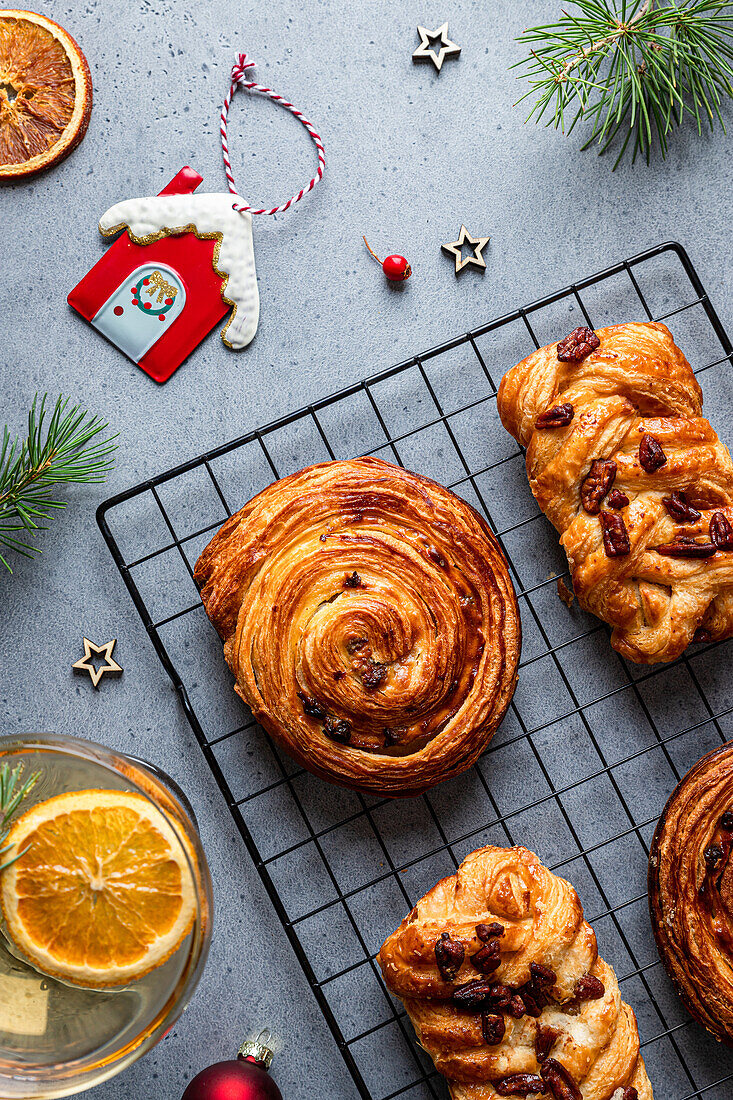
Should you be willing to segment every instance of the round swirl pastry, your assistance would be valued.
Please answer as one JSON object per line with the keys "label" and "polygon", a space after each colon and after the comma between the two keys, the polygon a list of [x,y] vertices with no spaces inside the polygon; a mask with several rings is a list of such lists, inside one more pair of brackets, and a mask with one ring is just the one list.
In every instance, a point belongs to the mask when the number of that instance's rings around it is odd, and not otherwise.
{"label": "round swirl pastry", "polygon": [[719,1040],[733,1046],[733,814],[733,746],[727,745],[704,756],[685,776],[670,797],[657,827],[650,852],[648,887],[653,928],[662,961],[687,1009]]}
{"label": "round swirl pastry", "polygon": [[236,688],[274,739],[304,766],[324,778],[359,790],[396,796],[415,794],[470,767],[482,752],[504,714],[514,691],[520,646],[520,621],[506,562],[486,523],[467,503],[436,483],[373,458],[314,465],[269,486],[225,524],[199,558],[195,573],[206,611],[224,641],[224,655],[236,678]]}
{"label": "round swirl pastry", "polygon": [[728,451],[702,413],[702,392],[690,366],[663,323],[629,323],[597,330],[577,329],[561,342],[540,349],[507,373],[500,386],[497,402],[504,427],[526,447],[527,472],[536,501],[559,532],[570,565],[574,590],[580,605],[612,625],[612,645],[624,656],[641,664],[675,660],[692,641],[717,640],[733,636],[733,463]]}
{"label": "round swirl pastry", "polygon": [[636,1019],[630,1007],[622,1002],[614,970],[598,956],[595,933],[584,920],[582,906],[572,885],[548,871],[534,854],[522,847],[506,849],[488,846],[467,856],[455,875],[441,881],[424,896],[380,950],[378,958],[387,988],[403,1001],[419,1041],[447,1080],[452,1100],[497,1100],[501,1097],[548,1097],[557,1100],[652,1100],[652,1090],[640,1052]]}
{"label": "round swirl pastry", "polygon": [[446,1078],[452,1100],[496,1100],[500,1097],[549,1097],[564,1100],[652,1100],[652,1090],[639,1049],[635,1015],[621,999],[614,970],[599,957],[595,935],[569,882],[552,875],[528,849],[485,847],[466,857],[455,874],[431,889],[382,946],[378,958],[387,987],[403,1001],[420,1043]]}

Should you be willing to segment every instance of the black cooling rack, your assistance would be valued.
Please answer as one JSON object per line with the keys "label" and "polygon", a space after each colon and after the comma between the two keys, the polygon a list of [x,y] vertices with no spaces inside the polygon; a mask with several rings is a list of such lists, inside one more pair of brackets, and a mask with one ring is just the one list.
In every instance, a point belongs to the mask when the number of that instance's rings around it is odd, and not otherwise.
{"label": "black cooling rack", "polygon": [[[610,649],[605,625],[558,600],[555,580],[566,570],[555,532],[539,512],[527,485],[522,452],[499,424],[494,397],[502,373],[532,350],[584,323],[592,327],[641,318],[667,321],[700,378],[710,419],[726,434],[733,405],[729,368],[733,347],[683,247],[669,242],[630,258],[121,493],[100,506],[97,521],[229,807],[362,1097],[377,1100],[444,1098],[446,1087],[416,1043],[401,1005],[386,992],[373,957],[383,940],[424,892],[482,843],[525,844],[576,885],[604,955],[617,970],[623,996],[637,1011],[645,1059],[661,1100],[723,1100],[733,1093],[733,1053],[719,1046],[687,1016],[660,965],[649,926],[645,882],[649,842],[664,801],[684,773],[702,754],[733,736],[733,690],[727,644],[695,647],[672,665],[650,669],[628,664]],[[524,640],[519,685],[507,719],[474,769],[415,800],[392,802],[330,787],[295,766],[265,735],[233,693],[217,637],[204,614],[191,576],[196,557],[223,520],[266,484],[312,462],[372,453],[432,476],[465,497],[486,516],[509,558],[522,613]]]}

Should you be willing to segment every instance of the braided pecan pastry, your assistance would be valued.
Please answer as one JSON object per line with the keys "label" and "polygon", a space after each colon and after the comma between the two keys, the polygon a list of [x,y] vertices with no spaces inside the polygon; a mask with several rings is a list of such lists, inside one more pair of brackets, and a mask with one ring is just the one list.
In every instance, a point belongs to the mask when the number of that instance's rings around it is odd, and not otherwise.
{"label": "braided pecan pastry", "polygon": [[527,449],[526,462],[531,487],[540,507],[561,534],[578,602],[612,626],[612,645],[627,658],[645,664],[676,659],[693,640],[717,640],[733,636],[733,461],[707,420],[701,417],[702,393],[689,364],[662,323],[630,323],[597,330],[579,329],[564,341],[540,349],[508,372],[499,387],[498,404],[503,425]]}
{"label": "braided pecan pastry", "polygon": [[438,484],[374,458],[314,465],[271,485],[228,520],[199,558],[195,571],[205,609],[224,642],[224,655],[236,679],[236,689],[274,739],[304,766],[324,778],[358,790],[395,796],[416,794],[474,764],[504,715],[514,690],[521,640],[518,610],[506,562],[488,526],[468,504]]}
{"label": "braided pecan pastry", "polygon": [[719,1040],[733,1046],[733,813],[733,745],[727,745],[704,756],[681,781],[667,803],[656,830],[650,854],[648,886],[652,923],[660,955],[677,991],[691,1014]]}
{"label": "braided pecan pastry", "polygon": [[636,1019],[630,1007],[622,1002],[613,968],[598,957],[595,933],[583,918],[583,909],[573,886],[546,869],[535,855],[521,846],[507,849],[489,846],[468,855],[454,875],[436,884],[381,947],[378,958],[387,988],[403,1001],[420,1043],[447,1080],[452,1100],[496,1100],[500,1097],[548,1097],[557,1100],[652,1100],[652,1090],[640,1053]]}

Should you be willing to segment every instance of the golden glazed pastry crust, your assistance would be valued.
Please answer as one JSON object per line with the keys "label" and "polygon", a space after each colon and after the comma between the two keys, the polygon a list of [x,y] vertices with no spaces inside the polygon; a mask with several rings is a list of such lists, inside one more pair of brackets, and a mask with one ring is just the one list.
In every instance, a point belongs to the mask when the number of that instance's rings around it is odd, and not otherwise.
{"label": "golden glazed pastry crust", "polygon": [[[507,849],[488,846],[468,855],[455,875],[443,880],[427,893],[382,947],[377,957],[388,989],[403,1001],[420,1043],[447,1080],[452,1100],[499,1100],[513,1075],[528,1074],[539,1077],[548,1097],[571,1096],[585,1100],[635,1100],[652,1100],[652,1090],[640,1052],[635,1013],[622,1001],[613,969],[598,956],[595,934],[583,918],[582,906],[572,885],[548,871],[534,854],[521,846]],[[479,980],[523,998],[525,1014],[494,1006],[499,993],[492,993],[482,1007],[457,1007],[453,999],[457,990]],[[459,970],[441,973],[436,948],[446,934],[458,948]],[[471,958],[486,947],[501,959],[498,968],[480,973]],[[503,1019],[504,1035],[485,1038],[482,1013]],[[569,1092],[551,1088],[550,1078],[564,1072]],[[530,1089],[530,1098],[544,1093]]]}
{"label": "golden glazed pastry crust", "polygon": [[[709,548],[716,524],[718,541],[733,522],[733,461],[707,420],[701,417],[702,393],[689,364],[663,323],[629,323],[597,330],[600,345],[579,362],[560,362],[557,343],[540,349],[506,374],[499,388],[498,409],[505,428],[527,449],[526,462],[531,487],[540,507],[561,534],[579,604],[613,626],[611,643],[623,656],[640,663],[667,662],[679,656],[697,635],[698,640],[717,640],[733,636],[733,542],[705,557],[688,556],[700,552],[678,548],[687,539]],[[593,515],[584,508],[582,494],[594,460],[610,460],[615,466],[613,486]],[[603,526],[622,522],[628,537],[628,554],[608,556]],[[549,409],[568,404],[574,416],[566,426],[537,428],[537,419]],[[657,441],[667,463],[650,470],[648,436]],[[680,502],[685,506],[673,515],[663,501]],[[656,550],[676,543],[673,556]],[[687,506],[694,508],[685,522]]]}
{"label": "golden glazed pastry crust", "polygon": [[733,863],[730,856],[733,839],[733,746],[727,745],[704,756],[682,780],[669,799],[656,830],[650,853],[648,885],[652,924],[661,958],[680,996],[691,1014],[719,1040],[733,1046]]}
{"label": "golden glazed pastry crust", "polygon": [[271,485],[228,520],[199,558],[195,571],[205,609],[224,642],[224,655],[236,679],[236,689],[274,739],[305,767],[328,780],[366,792],[396,796],[416,794],[474,764],[504,715],[514,690],[521,640],[518,610],[506,562],[488,526],[468,504],[438,484],[374,458],[314,465]]}

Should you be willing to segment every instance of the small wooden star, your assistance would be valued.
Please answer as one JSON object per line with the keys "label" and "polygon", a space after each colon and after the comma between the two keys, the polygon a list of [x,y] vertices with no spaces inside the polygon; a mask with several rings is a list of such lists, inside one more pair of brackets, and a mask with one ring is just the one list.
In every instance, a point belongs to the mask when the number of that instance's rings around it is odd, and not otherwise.
{"label": "small wooden star", "polygon": [[[453,56],[458,57],[462,48],[448,38],[448,23],[446,22],[435,31],[431,32],[419,25],[417,30],[421,40],[420,45],[412,54],[413,61],[432,61],[439,73],[446,57]],[[432,44],[437,38],[440,48],[437,54]]]}
{"label": "small wooden star", "polygon": [[[102,646],[97,646],[84,636],[83,640],[85,652],[84,656],[72,665],[73,670],[79,674],[88,673],[95,689],[98,689],[99,683],[105,673],[116,677],[122,674],[123,668],[111,657],[117,640],[113,639]],[[94,656],[104,658],[106,662],[97,668],[94,663]]]}
{"label": "small wooden star", "polygon": [[[490,240],[490,236],[474,238],[467,232],[465,225],[462,224],[458,240],[441,246],[443,251],[455,258],[455,274],[458,275],[467,265],[472,264],[482,270],[486,270],[486,263],[481,253]],[[464,260],[462,253],[463,245],[467,242],[473,246],[473,255],[468,255]]]}

